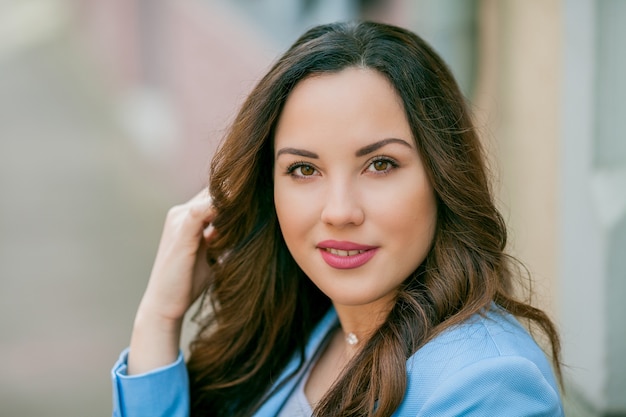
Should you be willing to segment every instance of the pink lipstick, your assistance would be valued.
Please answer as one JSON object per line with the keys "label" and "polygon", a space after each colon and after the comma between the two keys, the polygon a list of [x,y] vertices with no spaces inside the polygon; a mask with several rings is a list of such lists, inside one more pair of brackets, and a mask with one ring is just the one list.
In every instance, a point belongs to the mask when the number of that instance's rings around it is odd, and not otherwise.
{"label": "pink lipstick", "polygon": [[376,253],[378,248],[374,246],[363,245],[351,242],[341,241],[327,240],[318,243],[317,247],[324,261],[331,267],[339,269],[351,269],[360,267],[369,261]]}

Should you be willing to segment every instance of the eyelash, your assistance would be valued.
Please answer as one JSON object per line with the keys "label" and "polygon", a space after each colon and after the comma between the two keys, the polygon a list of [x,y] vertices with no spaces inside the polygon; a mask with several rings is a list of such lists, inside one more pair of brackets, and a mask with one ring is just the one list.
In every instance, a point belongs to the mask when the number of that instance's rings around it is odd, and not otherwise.
{"label": "eyelash", "polygon": [[390,165],[390,167],[382,171],[372,170],[377,174],[382,175],[386,175],[391,171],[399,167],[399,164],[393,159],[389,157],[380,155],[374,157],[368,162],[366,170],[368,170],[374,163],[379,162],[384,162]]}
{"label": "eyelash", "polygon": [[[373,157],[368,163],[365,171],[368,171],[376,173],[376,175],[386,175],[391,171],[399,167],[399,164],[393,159],[382,155]],[[298,169],[304,167],[309,167],[318,172],[317,168],[313,165],[307,162],[303,161],[298,161],[289,165],[285,173],[297,178],[305,178],[313,175],[301,175],[293,173]],[[388,163],[390,167],[382,171],[378,171],[374,169],[370,171],[370,167],[377,162],[383,162]]]}
{"label": "eyelash", "polygon": [[291,177],[299,178],[303,178],[308,177],[304,175],[300,175],[293,173],[299,168],[306,167],[310,167],[315,171],[317,171],[317,168],[311,164],[304,161],[298,161],[289,165],[286,171],[287,174],[293,176]]}

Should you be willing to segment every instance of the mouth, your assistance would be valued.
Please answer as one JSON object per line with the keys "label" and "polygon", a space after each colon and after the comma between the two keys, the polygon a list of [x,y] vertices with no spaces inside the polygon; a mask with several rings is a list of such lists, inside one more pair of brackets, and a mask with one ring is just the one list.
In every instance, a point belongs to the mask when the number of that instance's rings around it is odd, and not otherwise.
{"label": "mouth", "polygon": [[361,267],[370,261],[378,251],[379,248],[375,246],[364,245],[351,242],[326,240],[316,245],[320,252],[322,258],[330,267],[337,269],[352,269]]}
{"label": "mouth", "polygon": [[366,252],[368,250],[343,250],[331,248],[323,248],[323,250],[333,255],[344,257],[353,256],[361,254]]}

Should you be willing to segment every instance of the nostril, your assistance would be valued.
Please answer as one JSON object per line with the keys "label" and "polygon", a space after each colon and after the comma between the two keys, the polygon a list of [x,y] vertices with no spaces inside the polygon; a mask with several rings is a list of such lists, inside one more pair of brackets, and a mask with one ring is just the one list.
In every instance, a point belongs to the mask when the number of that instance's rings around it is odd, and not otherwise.
{"label": "nostril", "polygon": [[364,221],[364,213],[362,209],[356,206],[346,206],[342,207],[332,206],[327,206],[322,210],[321,217],[322,222],[339,227],[350,224],[359,225]]}

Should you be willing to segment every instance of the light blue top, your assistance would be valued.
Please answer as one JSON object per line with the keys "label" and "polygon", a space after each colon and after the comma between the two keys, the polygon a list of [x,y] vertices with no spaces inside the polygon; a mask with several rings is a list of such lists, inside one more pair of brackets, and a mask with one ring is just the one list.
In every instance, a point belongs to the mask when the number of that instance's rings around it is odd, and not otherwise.
{"label": "light blue top", "polygon": [[327,345],[327,342],[321,345],[319,350],[311,360],[298,375],[295,376],[297,382],[294,388],[281,408],[276,417],[311,417],[313,413],[312,407],[305,393],[305,386],[314,363],[317,361],[322,351],[324,351]]}
{"label": "light blue top", "polygon": [[[462,324],[450,328],[419,349],[407,362],[408,385],[402,402],[393,416],[400,417],[451,416],[564,416],[559,392],[551,367],[544,354],[524,328],[510,315],[495,307],[484,316],[476,315]],[[140,375],[126,376],[126,350],[112,369],[113,389],[113,417],[185,417],[189,415],[189,391],[186,367],[181,354],[174,364]],[[288,382],[266,400],[254,416],[261,417],[276,417],[298,383],[295,379]],[[336,314],[332,308],[315,328],[305,349],[307,362],[313,358],[324,338],[337,322]],[[298,359],[294,357],[275,384],[278,384],[297,367]]]}

